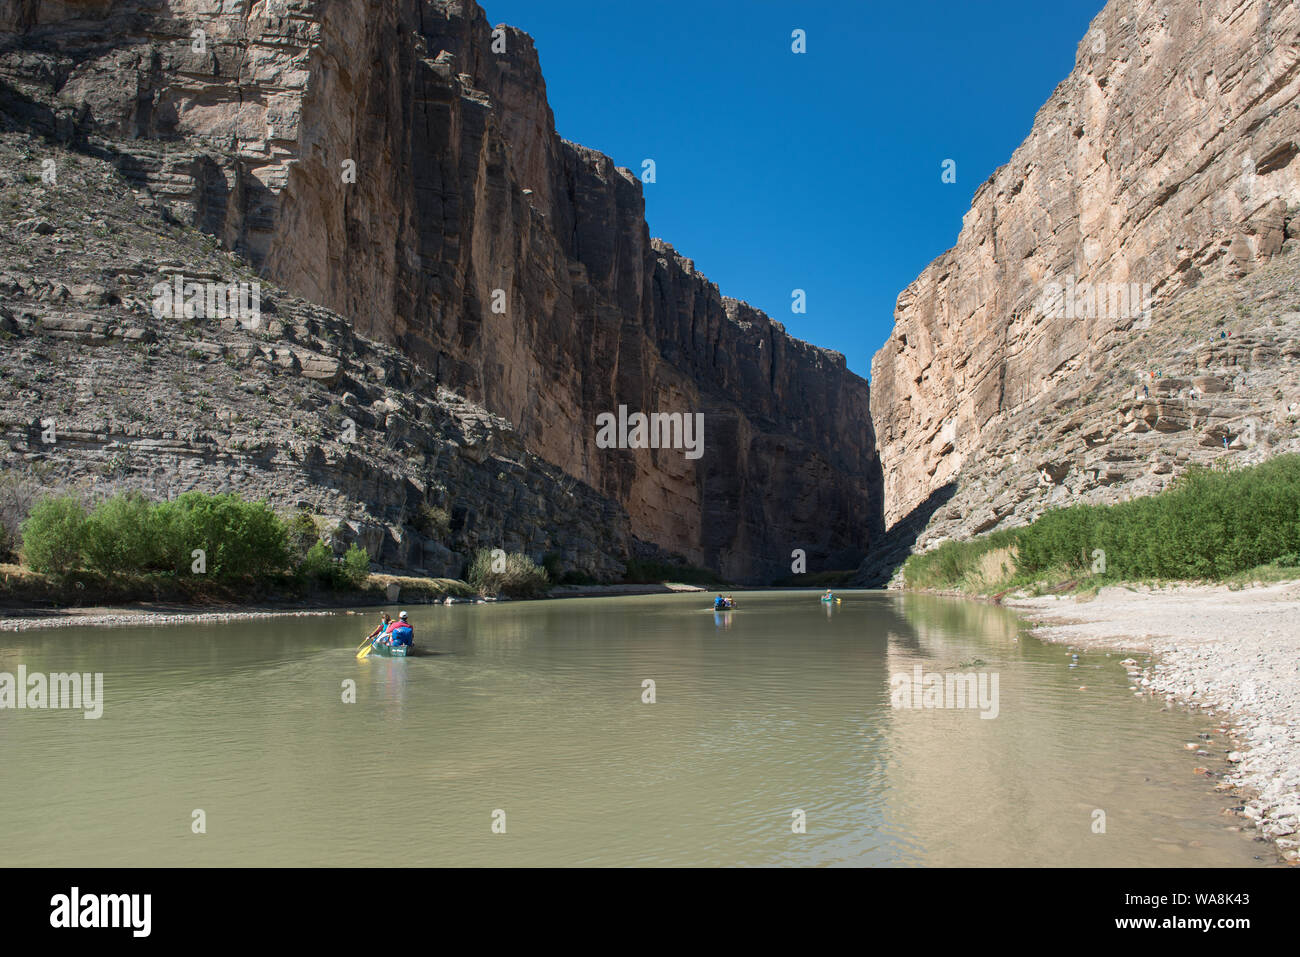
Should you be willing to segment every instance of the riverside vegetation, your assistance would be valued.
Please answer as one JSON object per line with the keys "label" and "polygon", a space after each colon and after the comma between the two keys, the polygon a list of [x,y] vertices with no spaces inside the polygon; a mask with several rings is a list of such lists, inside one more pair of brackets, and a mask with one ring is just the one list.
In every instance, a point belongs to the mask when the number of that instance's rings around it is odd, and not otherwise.
{"label": "riverside vegetation", "polygon": [[213,596],[234,585],[251,585],[262,593],[278,587],[301,593],[314,590],[337,591],[362,589],[370,579],[369,555],[354,543],[339,557],[322,538],[313,517],[302,511],[285,521],[263,502],[247,502],[237,495],[188,492],[171,501],[152,502],[139,494],[125,491],[88,506],[75,494],[56,495],[37,502],[21,525],[21,557],[26,568],[57,583],[78,575],[117,589]]}
{"label": "riverside vegetation", "polygon": [[[411,601],[474,596],[545,597],[553,584],[578,585],[599,584],[592,578],[564,570],[556,554],[546,555],[540,564],[526,553],[480,548],[468,561],[464,579],[372,574],[369,552],[355,543],[346,545],[326,521],[302,509],[284,518],[263,501],[249,501],[234,493],[187,492],[170,501],[153,501],[136,491],[119,492],[89,505],[78,492],[63,492],[37,499],[22,482],[10,481],[0,486],[0,562],[20,562],[5,566],[0,597],[62,601],[76,588],[75,601],[159,598],[199,600],[321,596],[378,597],[396,583]],[[630,560],[623,583],[708,579],[709,584],[727,584],[704,570],[664,561]],[[427,508],[424,519],[430,533],[446,533],[446,512]]]}
{"label": "riverside vegetation", "polygon": [[[107,498],[89,507],[75,494],[56,495],[37,502],[20,526],[22,563],[28,571],[65,585],[75,576],[93,581],[101,592],[135,591],[217,598],[234,586],[250,586],[258,593],[358,592],[372,585],[368,552],[353,543],[341,555],[323,538],[315,517],[300,511],[286,521],[264,502],[249,502],[234,494],[185,493],[173,501],[151,502],[137,493],[126,492]],[[524,554],[482,549],[471,560],[467,578],[478,594],[541,597],[551,582],[546,570]],[[448,589],[463,596],[464,589]]]}
{"label": "riverside vegetation", "polygon": [[1300,575],[1300,454],[1290,454],[1236,470],[1224,467],[1188,469],[1163,493],[1111,505],[1080,505],[1048,511],[1027,526],[1000,530],[964,541],[949,541],[908,558],[901,571],[905,585],[912,588],[953,589],[973,593],[999,593],[1015,588],[1041,589],[1050,582],[1078,588],[1135,580],[1255,580]]}

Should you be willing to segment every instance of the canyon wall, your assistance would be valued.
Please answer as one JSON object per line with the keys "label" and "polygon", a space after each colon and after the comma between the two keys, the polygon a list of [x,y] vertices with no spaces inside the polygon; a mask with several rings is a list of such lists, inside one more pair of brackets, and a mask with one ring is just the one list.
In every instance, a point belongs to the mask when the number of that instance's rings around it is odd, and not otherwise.
{"label": "canyon wall", "polygon": [[[976,193],[955,246],[938,258],[898,297],[894,332],[873,359],[871,405],[884,472],[885,519],[890,526],[920,512],[922,523],[956,491],[961,498],[940,513],[947,532],[960,538],[1008,520],[1029,521],[1046,505],[1067,504],[1096,489],[1105,501],[1153,486],[1122,488],[1131,476],[1166,481],[1177,465],[1204,455],[1234,452],[1295,433],[1295,339],[1300,301],[1285,274],[1248,289],[1239,280],[1279,254],[1295,232],[1300,189],[1300,6],[1280,0],[1111,0],[1078,47],[1075,67],[1038,113],[1028,138]],[[1190,289],[1213,285],[1195,308],[1180,305]],[[1184,447],[1158,452],[1153,443],[1183,433]],[[1125,308],[1124,296],[1134,283],[1150,300]],[[1105,304],[1087,304],[1087,287]],[[1074,294],[1053,296],[1053,282]],[[1239,324],[1237,342],[1224,341]]]}
{"label": "canyon wall", "polygon": [[[346,318],[261,280],[244,260],[217,247],[210,236],[172,221],[164,204],[131,186],[113,167],[113,158],[60,147],[26,133],[0,130],[0,259],[0,558],[7,558],[30,502],[48,493],[68,492],[91,502],[118,492],[138,492],[159,501],[193,490],[267,501],[280,513],[309,519],[340,556],[349,545],[361,545],[382,571],[418,570],[436,577],[461,577],[477,550],[496,548],[538,556],[559,577],[618,581],[639,545],[632,539],[627,514],[615,502],[529,452],[510,423],[443,388],[399,349],[360,336]],[[247,283],[250,310],[211,314],[203,284]],[[204,295],[159,303],[159,276],[162,290],[193,285]],[[48,181],[35,172],[48,162],[58,174]]]}
{"label": "canyon wall", "polygon": [[[642,182],[601,154],[557,136],[537,53],[529,36],[505,26],[495,31],[473,0],[368,2],[360,0],[135,0],[131,2],[0,2],[0,89],[9,115],[70,142],[93,143],[178,220],[210,232],[288,290],[349,317],[359,332],[396,345],[443,385],[509,420],[532,451],[625,507],[633,534],[742,581],[789,575],[793,549],[806,550],[809,571],[855,565],[881,530],[881,481],[866,382],[847,371],[843,356],[796,340],[763,313],[726,297],[671,247],[648,236]],[[596,446],[596,416],[628,406],[630,411],[704,413],[704,457],[688,460],[681,449],[605,450]]]}

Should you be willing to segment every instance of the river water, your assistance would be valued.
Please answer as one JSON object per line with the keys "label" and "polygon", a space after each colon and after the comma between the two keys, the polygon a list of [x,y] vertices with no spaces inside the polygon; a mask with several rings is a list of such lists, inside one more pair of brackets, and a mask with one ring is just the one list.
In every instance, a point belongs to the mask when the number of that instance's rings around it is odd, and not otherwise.
{"label": "river water", "polygon": [[[1117,654],[1088,653],[1072,668],[1069,650],[1028,638],[1014,614],[996,607],[936,597],[853,591],[829,608],[808,592],[739,593],[737,611],[718,616],[698,594],[411,608],[420,658],[356,660],[353,653],[375,613],[165,627],[63,629],[0,635],[0,672],[103,672],[103,715],[96,721],[70,710],[0,710],[0,862],[6,865],[1251,865],[1268,854],[1221,813],[1232,802],[1192,769],[1223,766],[1217,737],[1207,758],[1184,750],[1215,722],[1134,697]],[[890,677],[961,674],[985,681],[984,707],[893,707]]]}

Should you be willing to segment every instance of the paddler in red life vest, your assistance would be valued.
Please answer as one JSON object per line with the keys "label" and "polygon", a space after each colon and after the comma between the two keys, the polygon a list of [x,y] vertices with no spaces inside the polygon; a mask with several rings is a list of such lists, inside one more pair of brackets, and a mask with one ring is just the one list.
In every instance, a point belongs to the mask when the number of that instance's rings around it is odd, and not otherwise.
{"label": "paddler in red life vest", "polygon": [[398,620],[392,623],[383,638],[389,646],[402,645],[410,648],[413,643],[413,629],[408,620],[407,612],[401,611]]}

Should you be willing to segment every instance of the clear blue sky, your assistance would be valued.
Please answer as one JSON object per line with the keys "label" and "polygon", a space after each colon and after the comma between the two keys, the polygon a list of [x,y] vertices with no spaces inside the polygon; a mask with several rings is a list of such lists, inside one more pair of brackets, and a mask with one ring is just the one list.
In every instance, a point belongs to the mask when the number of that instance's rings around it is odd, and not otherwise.
{"label": "clear blue sky", "polygon": [[[644,186],[650,232],[672,244],[728,295],[752,303],[785,324],[793,335],[845,353],[850,368],[866,377],[872,356],[890,334],[897,295],[932,259],[953,245],[975,189],[1003,164],[1028,133],[1036,112],[1073,67],[1075,51],[1103,0],[916,0],[902,3],[873,0],[656,0],[650,3],[585,0],[480,0],[490,21],[520,27],[536,40],[559,135],[602,151],[639,174],[646,157],[657,163],[657,182]],[[808,314],[791,314],[791,290],[807,290]],[[808,53],[791,53],[791,32],[806,30]],[[956,160],[956,184],[940,181],[945,159]]]}

